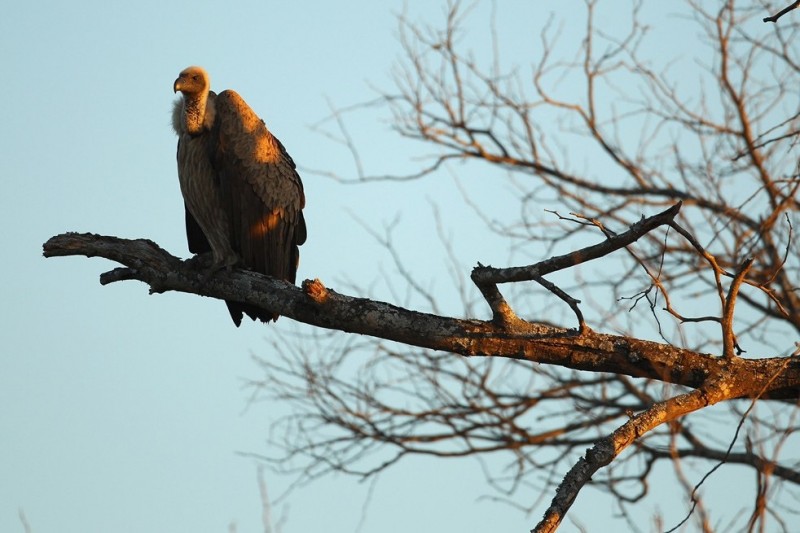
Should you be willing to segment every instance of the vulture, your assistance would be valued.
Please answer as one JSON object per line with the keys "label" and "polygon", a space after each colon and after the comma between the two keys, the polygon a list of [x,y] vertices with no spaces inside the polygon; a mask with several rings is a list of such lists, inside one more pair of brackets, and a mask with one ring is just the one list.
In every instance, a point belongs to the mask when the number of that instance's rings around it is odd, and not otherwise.
{"label": "vulture", "polygon": [[[173,91],[182,95],[175,101],[172,116],[173,127],[178,137],[177,162],[180,187],[184,202],[187,239],[190,253],[212,255],[211,273],[223,268],[240,267],[294,283],[299,259],[299,247],[306,239],[306,227],[302,211],[305,203],[303,187],[294,162],[278,139],[269,132],[264,123],[236,91],[227,90],[217,94],[210,90],[210,79],[204,68],[193,66],[183,70],[173,84]],[[232,319],[238,328],[244,315],[266,322],[277,319],[278,315],[248,304],[226,301]]]}

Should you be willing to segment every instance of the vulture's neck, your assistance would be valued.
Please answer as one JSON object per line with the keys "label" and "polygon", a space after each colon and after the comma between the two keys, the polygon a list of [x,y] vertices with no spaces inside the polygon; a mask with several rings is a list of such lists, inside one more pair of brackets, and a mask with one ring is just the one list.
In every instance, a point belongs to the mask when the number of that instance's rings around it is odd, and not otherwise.
{"label": "vulture's neck", "polygon": [[210,97],[209,93],[203,93],[199,95],[188,97],[184,96],[182,109],[180,115],[180,125],[182,130],[191,135],[198,135],[211,128],[214,118],[213,97]]}

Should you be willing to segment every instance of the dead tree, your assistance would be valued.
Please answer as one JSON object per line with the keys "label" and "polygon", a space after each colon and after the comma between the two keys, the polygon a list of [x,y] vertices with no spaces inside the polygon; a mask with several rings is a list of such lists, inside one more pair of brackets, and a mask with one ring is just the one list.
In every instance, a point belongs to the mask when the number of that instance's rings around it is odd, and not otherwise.
{"label": "dead tree", "polygon": [[[690,92],[644,59],[647,31],[641,4],[633,2],[613,34],[595,26],[596,2],[586,0],[586,38],[567,55],[557,44],[555,21],[544,27],[530,76],[479,63],[457,44],[466,10],[452,2],[443,28],[422,26],[401,17],[401,40],[407,58],[396,73],[397,88],[383,95],[400,135],[423,142],[433,151],[432,163],[410,176],[360,175],[358,179],[437,179],[437,171],[454,161],[490,165],[499,180],[512,175],[520,186],[521,220],[504,224],[479,211],[499,239],[545,251],[538,262],[501,268],[479,265],[469,274],[474,289],[491,311],[491,319],[454,318],[337,292],[314,279],[300,288],[245,271],[221,272],[211,278],[150,242],[84,234],[61,234],[45,243],[45,256],[81,255],[106,257],[124,265],[101,276],[102,284],[133,279],[149,284],[151,292],[178,291],[249,303],[312,326],[370,337],[310,350],[283,345],[281,358],[262,361],[266,376],[253,384],[297,407],[297,415],[282,421],[274,439],[287,450],[279,464],[296,461],[305,477],[334,471],[369,477],[413,454],[442,457],[485,456],[503,451],[509,458],[506,472],[487,471],[488,481],[510,498],[529,498],[522,506],[533,510],[543,496],[550,500],[535,531],[555,531],[584,486],[595,486],[615,496],[621,516],[633,522],[632,506],[647,497],[657,469],[667,464],[675,486],[686,492],[686,508],[655,523],[662,530],[692,520],[704,531],[712,530],[711,513],[699,489],[706,478],[686,472],[695,467],[709,475],[722,464],[743,466],[755,473],[750,511],[738,528],[782,524],[782,498],[796,497],[800,476],[795,434],[800,394],[800,256],[794,230],[798,216],[800,182],[794,147],[797,131],[796,97],[800,79],[796,24],[787,17],[758,35],[747,22],[762,16],[761,5],[726,2],[714,12],[693,1],[683,5],[687,22],[703,30],[708,61],[701,68],[703,85]],[[557,325],[517,309],[527,293],[514,288],[536,285],[542,309],[559,304],[570,310],[573,322]],[[614,268],[566,288],[547,276],[614,258]],[[584,170],[568,156],[575,144],[603,171]],[[560,96],[559,82],[581,89],[570,98]],[[565,243],[582,243],[561,254]],[[723,403],[712,418],[708,407]]]}

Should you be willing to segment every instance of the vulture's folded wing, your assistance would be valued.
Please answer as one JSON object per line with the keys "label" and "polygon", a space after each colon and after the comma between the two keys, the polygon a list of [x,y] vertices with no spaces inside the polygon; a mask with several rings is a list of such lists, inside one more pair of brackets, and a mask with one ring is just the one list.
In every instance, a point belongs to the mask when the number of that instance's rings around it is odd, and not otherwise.
{"label": "vulture's folded wing", "polygon": [[301,211],[305,202],[302,184],[293,162],[281,144],[267,129],[263,122],[236,92],[228,90],[217,95],[215,103],[216,116],[210,138],[211,160],[218,177],[222,201],[230,218],[232,247],[239,254],[243,267],[295,283],[299,247],[306,239],[305,223]]}

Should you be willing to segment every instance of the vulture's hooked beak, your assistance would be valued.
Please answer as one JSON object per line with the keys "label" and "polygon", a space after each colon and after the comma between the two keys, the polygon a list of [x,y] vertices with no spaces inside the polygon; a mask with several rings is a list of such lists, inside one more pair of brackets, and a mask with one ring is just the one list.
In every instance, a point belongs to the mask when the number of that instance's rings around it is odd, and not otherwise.
{"label": "vulture's hooked beak", "polygon": [[181,88],[181,79],[180,77],[176,79],[173,85],[174,94],[175,93],[177,93]]}

